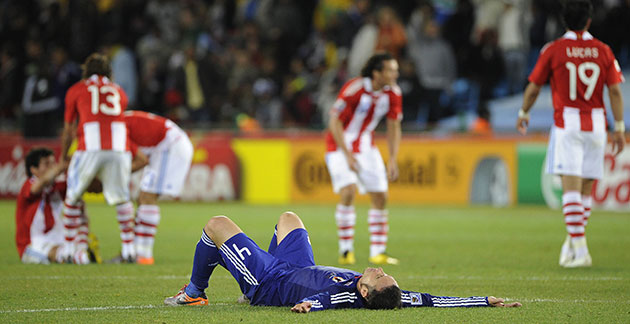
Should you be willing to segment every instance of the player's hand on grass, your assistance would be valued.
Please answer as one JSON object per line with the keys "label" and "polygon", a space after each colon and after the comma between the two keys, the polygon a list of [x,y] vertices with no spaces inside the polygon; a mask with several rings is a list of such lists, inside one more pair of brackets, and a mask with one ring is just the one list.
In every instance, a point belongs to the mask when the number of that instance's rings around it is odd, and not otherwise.
{"label": "player's hand on grass", "polygon": [[625,139],[624,133],[619,131],[620,132],[614,131],[616,132],[613,132],[612,144],[612,148],[615,156],[617,156],[624,149]]}
{"label": "player's hand on grass", "polygon": [[308,302],[303,302],[292,307],[291,310],[292,312],[301,313],[308,313],[311,309],[312,305],[311,303],[307,301]]}
{"label": "player's hand on grass", "polygon": [[518,307],[522,306],[522,304],[517,302],[509,303],[505,303],[505,300],[502,298],[498,298],[493,296],[489,296],[488,298],[488,302],[490,306],[495,307]]}

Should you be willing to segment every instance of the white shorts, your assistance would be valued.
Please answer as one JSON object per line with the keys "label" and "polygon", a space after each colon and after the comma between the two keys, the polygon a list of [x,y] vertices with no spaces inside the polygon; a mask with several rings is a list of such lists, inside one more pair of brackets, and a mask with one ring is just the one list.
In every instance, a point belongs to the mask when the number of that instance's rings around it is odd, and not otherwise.
{"label": "white shorts", "polygon": [[593,131],[583,131],[573,128],[559,128],[554,125],[551,130],[547,154],[547,159],[546,172],[550,174],[576,176],[586,179],[601,179],[604,171],[604,156],[607,138],[607,134],[605,128],[599,127]]}
{"label": "white shorts", "polygon": [[22,255],[22,263],[41,264],[48,264],[49,262],[48,256],[50,252],[50,250],[56,246],[62,246],[65,242],[65,238],[63,229],[63,225],[56,225],[49,232],[34,236],[31,232],[31,242],[25,249]]}
{"label": "white shorts", "polygon": [[351,170],[343,152],[339,150],[326,153],[326,163],[330,174],[334,192],[337,193],[343,188],[354,183],[358,187],[359,193],[364,194],[367,192],[387,192],[388,186],[386,171],[384,163],[379,151],[376,147],[372,147],[359,153],[355,153],[354,156],[359,166],[359,170],[358,174]]}
{"label": "white shorts", "polygon": [[131,167],[131,152],[104,151],[76,151],[73,155],[68,169],[67,180],[66,203],[75,206],[96,175],[102,183],[104,196],[109,205],[124,203],[130,200],[130,193],[129,186]]}
{"label": "white shorts", "polygon": [[168,130],[164,139],[157,146],[150,148],[142,148],[142,151],[149,156],[149,164],[144,167],[140,188],[142,192],[178,197],[182,191],[193,157],[193,146],[185,132],[178,127],[174,126]]}

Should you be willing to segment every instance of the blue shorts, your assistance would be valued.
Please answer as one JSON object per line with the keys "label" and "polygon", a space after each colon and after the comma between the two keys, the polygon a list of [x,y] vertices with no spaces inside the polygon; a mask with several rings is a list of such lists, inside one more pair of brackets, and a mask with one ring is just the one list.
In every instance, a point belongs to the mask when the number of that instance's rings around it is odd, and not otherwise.
{"label": "blue shorts", "polygon": [[252,305],[268,305],[267,301],[274,298],[267,294],[274,290],[272,286],[278,283],[274,280],[279,273],[295,268],[301,268],[315,265],[313,253],[307,231],[303,229],[295,229],[288,234],[271,254],[263,250],[252,240],[243,233],[235,235],[226,241],[220,248],[220,253],[228,270],[237,281],[241,290],[250,300]]}

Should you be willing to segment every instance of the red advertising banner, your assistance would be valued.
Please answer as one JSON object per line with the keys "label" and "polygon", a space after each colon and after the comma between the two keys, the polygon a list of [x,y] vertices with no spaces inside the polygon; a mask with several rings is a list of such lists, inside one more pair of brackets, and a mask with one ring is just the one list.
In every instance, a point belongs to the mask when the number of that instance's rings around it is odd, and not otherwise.
{"label": "red advertising banner", "polygon": [[[208,134],[192,138],[195,150],[194,151],[193,162],[185,183],[180,199],[191,201],[210,201],[235,200],[241,198],[241,170],[239,161],[231,145],[231,136],[225,135]],[[28,151],[33,147],[42,146],[52,149],[58,158],[60,150],[60,144],[58,140],[33,141],[25,141],[21,136],[3,134],[0,143],[0,199],[12,199],[16,197],[26,178],[24,159]],[[137,197],[139,189],[138,185],[141,177],[141,170],[132,176],[131,189],[133,198]]]}
{"label": "red advertising banner", "polygon": [[41,140],[35,141],[31,140],[27,141],[18,135],[5,134],[1,134],[0,147],[0,199],[12,198],[16,197],[27,177],[25,172],[24,159],[29,150],[34,147],[46,147],[52,149],[55,153],[57,158],[60,151],[60,143],[56,140]]}

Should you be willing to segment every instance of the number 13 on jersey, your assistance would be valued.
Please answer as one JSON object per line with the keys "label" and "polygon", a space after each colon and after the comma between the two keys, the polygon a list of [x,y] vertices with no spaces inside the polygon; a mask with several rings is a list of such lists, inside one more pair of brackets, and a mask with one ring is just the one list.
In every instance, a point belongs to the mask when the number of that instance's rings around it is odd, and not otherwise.
{"label": "number 13 on jersey", "polygon": [[[91,95],[91,112],[95,115],[99,113],[99,110],[103,115],[117,116],[121,114],[121,98],[120,94],[116,88],[112,86],[108,85],[96,86],[98,85],[91,85],[87,88]],[[103,95],[107,103],[100,103],[101,94]]]}

